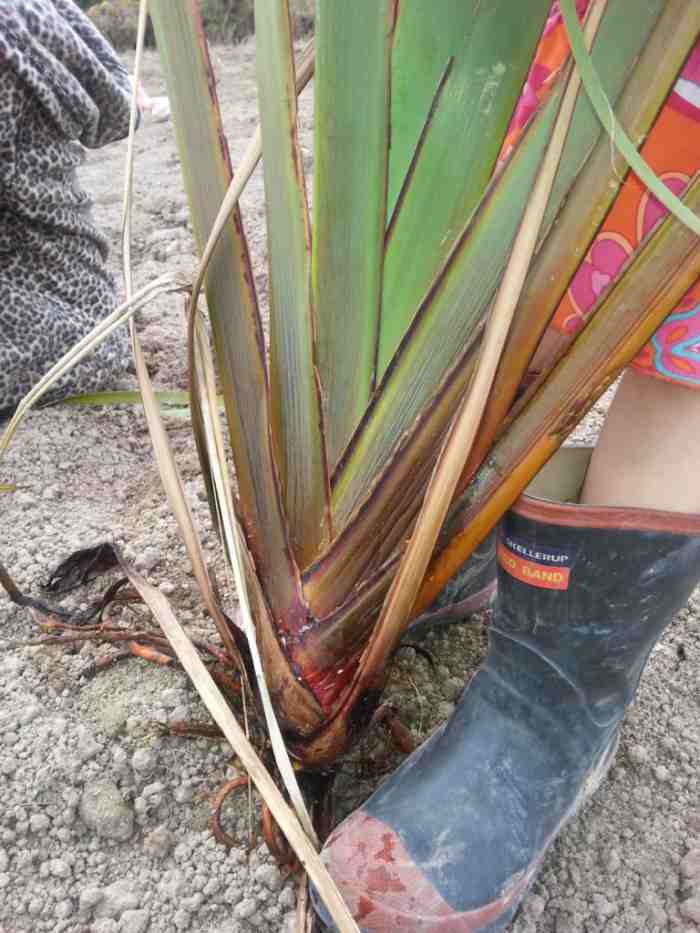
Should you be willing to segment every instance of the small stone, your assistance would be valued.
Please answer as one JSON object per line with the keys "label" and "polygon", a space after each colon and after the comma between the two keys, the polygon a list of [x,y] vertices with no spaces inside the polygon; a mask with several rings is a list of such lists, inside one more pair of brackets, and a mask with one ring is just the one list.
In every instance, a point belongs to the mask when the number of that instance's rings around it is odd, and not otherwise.
{"label": "small stone", "polygon": [[670,780],[670,772],[665,766],[661,765],[655,768],[654,772],[656,779],[662,782],[666,782]]}
{"label": "small stone", "polygon": [[37,898],[32,898],[27,906],[27,912],[32,916],[36,916],[40,914],[42,910],[44,905],[44,900]]}
{"label": "small stone", "polygon": [[122,773],[126,772],[128,768],[128,757],[126,751],[120,747],[115,747],[112,752],[112,759],[113,765],[116,771]]}
{"label": "small stone", "polygon": [[150,749],[142,747],[136,750],[132,758],[132,766],[135,771],[140,774],[147,774],[153,771],[156,765],[156,757]]}
{"label": "small stone", "polygon": [[9,858],[5,849],[0,849],[0,872],[5,872],[9,865]]}
{"label": "small stone", "polygon": [[144,843],[144,847],[151,856],[157,858],[165,858],[169,853],[173,845],[173,838],[166,826],[159,826],[145,837]]}
{"label": "small stone", "polygon": [[617,908],[612,904],[602,895],[596,893],[593,896],[593,905],[596,915],[601,919],[606,919],[616,913]]}
{"label": "small stone", "polygon": [[19,712],[18,717],[21,724],[28,724],[37,718],[42,710],[38,703],[30,703]]}
{"label": "small stone", "polygon": [[274,893],[281,889],[283,881],[279,871],[274,865],[269,864],[265,864],[258,867],[255,871],[254,875],[256,880]]}
{"label": "small stone", "polygon": [[146,548],[136,557],[135,564],[136,569],[141,570],[152,571],[158,564],[161,558],[159,553],[154,548]]}
{"label": "small stone", "polygon": [[188,929],[191,923],[191,914],[183,909],[178,909],[174,915],[173,921],[177,930],[184,931]]}
{"label": "small stone", "polygon": [[294,909],[296,902],[295,894],[291,887],[287,885],[281,893],[278,900],[280,907],[290,909],[290,910]]}
{"label": "small stone", "polygon": [[36,501],[34,496],[27,492],[20,492],[13,497],[15,503],[23,510],[27,510],[33,507]]}
{"label": "small stone", "polygon": [[64,899],[57,904],[54,911],[55,915],[58,919],[66,919],[72,915],[74,911],[73,905],[70,899]]}
{"label": "small stone", "polygon": [[79,909],[81,913],[90,913],[94,908],[102,900],[104,895],[101,888],[94,886],[90,886],[83,889],[79,898]]}
{"label": "small stone", "polygon": [[90,933],[118,933],[119,929],[119,925],[114,919],[108,918],[101,918],[94,923],[90,929]]}
{"label": "small stone", "polygon": [[160,890],[167,900],[177,902],[185,891],[186,885],[184,874],[180,871],[175,869],[165,873],[159,885]]}
{"label": "small stone", "polygon": [[536,894],[531,894],[526,900],[523,906],[523,911],[526,916],[532,920],[536,920],[540,918],[544,912],[546,905],[544,898]]}
{"label": "small stone", "polygon": [[51,722],[51,727],[54,735],[58,737],[63,735],[66,732],[68,724],[66,718],[59,716],[54,718]]}
{"label": "small stone", "polygon": [[647,914],[647,918],[654,927],[658,929],[666,929],[668,924],[668,916],[664,910],[656,904],[648,909]]}
{"label": "small stone", "polygon": [[35,814],[30,817],[29,823],[31,832],[34,833],[42,833],[48,830],[51,824],[49,818],[44,814]]}
{"label": "small stone", "polygon": [[194,796],[194,789],[190,786],[186,784],[183,784],[176,788],[173,795],[176,802],[180,804],[186,803],[192,800]]}
{"label": "small stone", "polygon": [[455,704],[447,701],[442,701],[437,704],[436,714],[440,721],[449,719],[455,710]]}
{"label": "small stone", "polygon": [[446,680],[443,685],[443,693],[448,700],[457,700],[464,688],[465,684],[464,679],[451,677]]}
{"label": "small stone", "polygon": [[604,859],[605,864],[609,872],[615,872],[620,868],[621,862],[621,857],[617,849],[610,849]]}
{"label": "small stone", "polygon": [[258,908],[258,905],[256,900],[252,898],[244,898],[238,903],[234,909],[234,914],[237,919],[242,920],[248,920],[255,914]]}
{"label": "small stone", "polygon": [[104,889],[102,899],[96,907],[95,914],[98,918],[107,917],[113,918],[120,916],[124,911],[137,909],[140,905],[140,898],[130,881],[121,880],[113,883]]}
{"label": "small stone", "polygon": [[161,705],[167,708],[175,708],[183,702],[183,692],[175,688],[167,688],[160,693],[160,701]]}
{"label": "small stone", "polygon": [[142,791],[143,797],[149,800],[150,806],[157,805],[161,800],[165,787],[162,782],[154,782],[145,786]]}
{"label": "small stone", "polygon": [[205,897],[211,897],[217,893],[221,886],[219,880],[216,878],[211,878],[205,885],[202,892]]}
{"label": "small stone", "polygon": [[121,933],[145,933],[149,924],[149,915],[147,911],[142,909],[135,910],[129,909],[122,914],[119,928]]}
{"label": "small stone", "polygon": [[53,859],[50,863],[50,872],[52,876],[64,879],[70,877],[72,873],[70,865],[64,859]]}
{"label": "small stone", "polygon": [[18,761],[16,757],[7,755],[0,757],[0,773],[6,776],[13,774],[17,769],[18,765]]}
{"label": "small stone", "polygon": [[145,797],[138,796],[134,801],[134,809],[137,815],[137,818],[140,818],[148,813],[149,808],[149,804]]}
{"label": "small stone", "polygon": [[700,896],[694,896],[681,903],[679,908],[681,916],[696,923],[700,923]]}
{"label": "small stone", "polygon": [[175,593],[176,589],[175,585],[172,581],[168,580],[164,580],[159,584],[159,589],[163,594],[167,596],[171,596]]}
{"label": "small stone", "polygon": [[103,837],[123,841],[131,837],[134,827],[134,815],[132,810],[122,797],[117,787],[113,782],[104,780],[97,782],[87,787],[82,796],[79,809],[81,819],[87,827]]}
{"label": "small stone", "polygon": [[147,202],[146,209],[149,213],[156,214],[163,214],[168,208],[169,201],[167,195],[163,194],[159,194],[151,197]]}
{"label": "small stone", "polygon": [[78,740],[77,751],[81,762],[85,762],[95,757],[99,752],[101,748],[92,735],[87,729],[81,726],[78,731]]}
{"label": "small stone", "polygon": [[649,752],[645,746],[639,744],[633,746],[629,749],[628,756],[633,763],[637,765],[641,765],[646,764],[649,760]]}
{"label": "small stone", "polygon": [[105,734],[110,737],[114,737],[124,729],[128,715],[126,706],[116,703],[107,705],[99,712],[100,723]]}

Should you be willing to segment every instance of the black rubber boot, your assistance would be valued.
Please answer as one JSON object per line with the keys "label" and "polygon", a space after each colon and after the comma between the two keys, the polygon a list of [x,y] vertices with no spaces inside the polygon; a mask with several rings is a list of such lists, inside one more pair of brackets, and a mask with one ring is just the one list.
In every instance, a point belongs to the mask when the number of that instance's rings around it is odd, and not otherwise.
{"label": "black rubber boot", "polygon": [[[588,507],[561,503],[576,498],[585,472],[588,452],[563,450],[538,479],[536,494],[548,488],[559,502],[524,496],[503,520],[499,543],[499,584],[487,658],[465,692],[453,716],[329,838],[322,855],[362,930],[375,932],[424,931],[497,933],[507,926],[556,834],[603,779],[614,755],[619,725],[652,647],[700,578],[700,516],[645,510]],[[564,487],[557,479],[563,463]]]}

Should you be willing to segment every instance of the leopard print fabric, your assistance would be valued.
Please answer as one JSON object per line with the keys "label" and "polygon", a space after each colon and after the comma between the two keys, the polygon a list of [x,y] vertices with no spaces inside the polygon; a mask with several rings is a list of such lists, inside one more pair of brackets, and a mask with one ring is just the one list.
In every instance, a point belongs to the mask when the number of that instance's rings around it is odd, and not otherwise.
{"label": "leopard print fabric", "polygon": [[[77,184],[76,169],[84,159],[83,146],[97,148],[128,134],[131,89],[127,72],[105,40],[71,0],[0,0],[0,411],[11,408],[62,355],[116,306],[115,282],[106,267],[108,245],[92,223],[90,198]],[[122,327],[59,381],[49,395],[53,400],[75,392],[93,391],[107,386],[126,366],[128,350],[127,331]]]}

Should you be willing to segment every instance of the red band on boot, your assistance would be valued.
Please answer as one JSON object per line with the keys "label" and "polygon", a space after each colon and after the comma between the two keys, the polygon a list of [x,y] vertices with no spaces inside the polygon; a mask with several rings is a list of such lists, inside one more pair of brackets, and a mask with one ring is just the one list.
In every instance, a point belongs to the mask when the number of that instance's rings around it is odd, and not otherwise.
{"label": "red band on boot", "polygon": [[569,557],[562,552],[549,550],[543,551],[534,550],[528,546],[505,535],[500,541],[498,547],[498,560],[501,567],[510,575],[521,582],[544,589],[563,590],[568,589],[570,576]]}

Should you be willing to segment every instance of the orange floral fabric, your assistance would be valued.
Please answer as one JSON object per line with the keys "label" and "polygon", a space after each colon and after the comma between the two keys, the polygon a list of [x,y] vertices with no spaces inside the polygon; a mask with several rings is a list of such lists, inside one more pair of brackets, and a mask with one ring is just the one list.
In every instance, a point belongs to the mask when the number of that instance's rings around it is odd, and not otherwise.
{"label": "orange floral fabric", "polygon": [[[572,335],[580,329],[599,297],[615,280],[625,262],[639,247],[644,237],[667,212],[633,173],[629,172],[625,182],[582,263],[573,278],[550,324],[550,333]],[[696,172],[700,171],[700,40],[688,58],[678,80],[658,116],[641,150],[644,159],[674,193],[681,195]],[[698,280],[631,365],[637,370],[650,376],[700,388],[700,284]],[[516,143],[527,121],[545,97],[557,72],[568,58],[568,43],[557,3],[554,3],[521,98],[511,123],[501,155],[505,157]],[[583,16],[589,0],[577,2],[578,15]]]}

